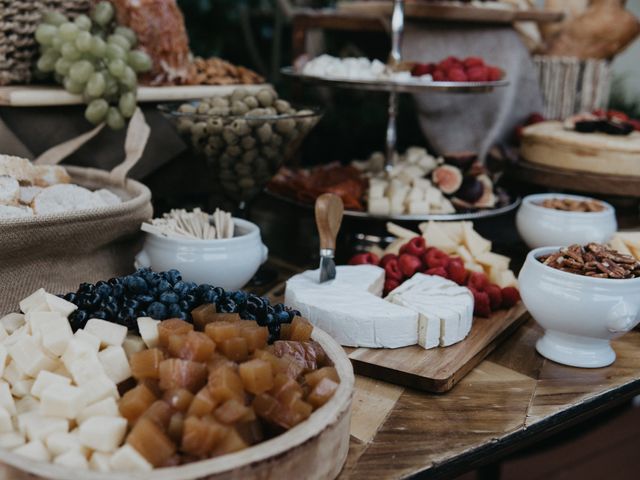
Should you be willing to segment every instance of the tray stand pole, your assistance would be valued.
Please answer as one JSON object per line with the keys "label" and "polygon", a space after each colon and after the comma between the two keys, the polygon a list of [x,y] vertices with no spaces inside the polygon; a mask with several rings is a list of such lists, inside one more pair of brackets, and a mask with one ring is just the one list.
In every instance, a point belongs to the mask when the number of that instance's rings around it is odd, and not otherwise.
{"label": "tray stand pole", "polygon": [[[391,91],[389,95],[388,122],[386,133],[386,157],[385,170],[390,171],[395,164],[395,157],[397,138],[398,91]],[[394,0],[394,8],[391,22],[392,38],[392,47],[389,60],[390,64],[395,67],[402,61],[402,52],[401,52],[404,29],[404,22],[405,18],[404,7],[404,0]]]}

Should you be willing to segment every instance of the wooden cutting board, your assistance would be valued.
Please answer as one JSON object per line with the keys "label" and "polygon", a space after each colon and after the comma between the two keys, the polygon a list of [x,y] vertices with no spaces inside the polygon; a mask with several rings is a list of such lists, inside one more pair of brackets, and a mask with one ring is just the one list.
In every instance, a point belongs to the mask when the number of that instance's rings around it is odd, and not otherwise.
{"label": "wooden cutting board", "polygon": [[477,365],[505,339],[530,317],[523,304],[519,304],[508,311],[500,311],[487,318],[475,317],[470,334],[465,340],[452,346],[426,350],[416,345],[397,349],[372,349],[366,348],[346,349],[356,373],[362,375],[424,391],[443,393],[448,391]]}

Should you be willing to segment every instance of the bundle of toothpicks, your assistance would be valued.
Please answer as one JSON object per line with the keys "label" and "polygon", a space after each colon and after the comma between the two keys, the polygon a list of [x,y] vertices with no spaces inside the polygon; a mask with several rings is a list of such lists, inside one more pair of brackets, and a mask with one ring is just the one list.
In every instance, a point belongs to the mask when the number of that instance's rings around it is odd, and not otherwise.
{"label": "bundle of toothpicks", "polygon": [[169,238],[184,239],[183,238],[208,240],[233,238],[234,234],[234,225],[232,217],[230,213],[217,209],[212,216],[198,208],[190,212],[183,209],[173,209],[168,213],[164,214],[162,218],[156,218],[142,224],[141,230],[150,233]]}

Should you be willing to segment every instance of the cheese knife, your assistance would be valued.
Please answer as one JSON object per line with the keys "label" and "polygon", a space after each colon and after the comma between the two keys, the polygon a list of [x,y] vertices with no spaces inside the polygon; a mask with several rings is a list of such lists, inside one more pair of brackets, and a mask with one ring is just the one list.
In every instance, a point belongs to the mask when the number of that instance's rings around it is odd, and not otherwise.
{"label": "cheese knife", "polygon": [[315,215],[320,241],[320,284],[335,279],[336,275],[336,270],[334,257],[336,246],[336,241],[343,217],[344,209],[343,201],[338,195],[327,193],[317,197],[315,208]]}

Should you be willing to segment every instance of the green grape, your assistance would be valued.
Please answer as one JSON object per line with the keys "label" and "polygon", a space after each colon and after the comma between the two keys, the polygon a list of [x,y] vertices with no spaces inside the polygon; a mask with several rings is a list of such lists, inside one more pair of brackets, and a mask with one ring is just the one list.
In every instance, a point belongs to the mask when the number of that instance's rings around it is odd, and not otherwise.
{"label": "green grape", "polygon": [[52,25],[46,24],[40,24],[37,28],[35,32],[35,37],[38,43],[41,45],[49,46],[52,45],[54,39],[58,33],[58,28]]}
{"label": "green grape", "polygon": [[116,59],[109,62],[108,67],[110,73],[115,77],[120,79],[124,76],[124,72],[127,67],[126,63],[120,59]]}
{"label": "green grape", "polygon": [[68,60],[64,58],[60,58],[56,61],[55,66],[55,70],[57,74],[64,76],[68,75],[69,71],[71,67],[71,61]]}
{"label": "green grape", "polygon": [[119,59],[124,60],[126,59],[127,53],[121,46],[113,43],[108,43],[106,49],[106,57],[111,60]]}
{"label": "green grape", "polygon": [[77,49],[81,52],[89,52],[92,47],[92,42],[93,36],[87,31],[81,31],[78,35],[75,40],[75,45]]}
{"label": "green grape", "polygon": [[85,84],[84,83],[80,83],[73,81],[70,77],[66,77],[64,80],[63,84],[65,89],[69,92],[73,94],[82,94],[85,88]]}
{"label": "green grape", "polygon": [[129,52],[127,60],[129,65],[133,68],[135,72],[140,73],[149,71],[152,67],[152,61],[149,55],[139,50],[136,50]]}
{"label": "green grape", "polygon": [[124,118],[118,109],[114,107],[110,107],[107,114],[107,118],[106,122],[109,127],[114,130],[119,130],[125,127],[125,120]]}
{"label": "green grape", "polygon": [[103,99],[97,99],[90,102],[87,107],[85,111],[85,118],[91,123],[95,125],[102,123],[105,119],[109,110],[109,105],[107,101]]}
{"label": "green grape", "polygon": [[94,67],[90,61],[84,60],[80,60],[72,65],[69,72],[69,77],[75,82],[79,83],[86,84],[91,76],[94,72]]}
{"label": "green grape", "polygon": [[74,22],[80,30],[84,31],[88,31],[87,32],[91,30],[92,24],[91,20],[87,15],[81,14],[75,18]]}
{"label": "green grape", "polygon": [[111,3],[107,1],[103,1],[98,3],[94,9],[92,15],[92,19],[99,25],[103,27],[107,26],[114,18],[114,9]]}
{"label": "green grape", "polygon": [[110,44],[115,44],[120,46],[126,52],[127,52],[131,49],[131,45],[127,38],[121,35],[115,34],[113,34],[108,37],[107,42]]}
{"label": "green grape", "polygon": [[101,37],[93,35],[91,42],[91,51],[90,49],[91,54],[97,58],[101,58],[105,56],[107,49],[107,44]]}
{"label": "green grape", "polygon": [[47,11],[43,13],[42,19],[43,23],[50,25],[56,26],[56,27],[68,22],[67,17],[61,13],[57,11]]}
{"label": "green grape", "polygon": [[79,32],[79,27],[74,23],[69,22],[62,24],[59,28],[59,34],[61,38],[65,41],[74,41],[77,36]]}
{"label": "green grape", "polygon": [[135,47],[137,44],[137,36],[135,32],[129,28],[123,26],[119,26],[115,29],[114,33],[122,36],[126,38],[131,46],[131,47]]}
{"label": "green grape", "polygon": [[128,92],[123,94],[120,98],[119,103],[119,109],[122,115],[126,118],[131,118],[136,110],[137,104],[137,100],[135,92]]}
{"label": "green grape", "polygon": [[132,68],[127,66],[125,69],[124,73],[119,79],[121,85],[125,87],[126,90],[136,90],[137,86],[137,75]]}
{"label": "green grape", "polygon": [[105,77],[106,84],[105,91],[103,95],[105,98],[111,101],[117,99],[119,94],[119,85],[117,81],[113,76],[108,73],[104,73]]}
{"label": "green grape", "polygon": [[66,59],[70,61],[76,61],[81,58],[81,54],[72,42],[67,42],[62,45],[61,50],[62,56]]}
{"label": "green grape", "polygon": [[37,65],[38,70],[42,72],[49,73],[55,70],[56,63],[59,57],[58,53],[52,50],[49,50],[43,54],[38,60]]}
{"label": "green grape", "polygon": [[94,72],[91,76],[88,81],[85,89],[85,93],[88,97],[92,98],[96,98],[100,97],[105,93],[106,87],[106,83],[105,76],[100,72]]}
{"label": "green grape", "polygon": [[62,39],[58,36],[57,36],[53,38],[52,41],[51,47],[59,51],[61,50],[62,46],[64,43]]}

